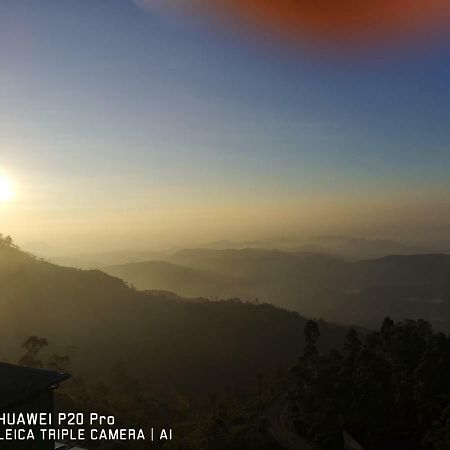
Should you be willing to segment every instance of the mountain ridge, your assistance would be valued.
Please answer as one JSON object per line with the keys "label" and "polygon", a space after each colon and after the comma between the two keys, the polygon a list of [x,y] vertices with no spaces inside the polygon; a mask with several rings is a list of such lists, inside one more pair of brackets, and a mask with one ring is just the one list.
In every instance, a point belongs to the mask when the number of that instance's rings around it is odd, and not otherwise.
{"label": "mountain ridge", "polygon": [[[450,327],[449,295],[450,275],[450,254],[436,254],[390,255],[379,258],[356,261],[347,261],[333,256],[307,252],[285,252],[275,249],[232,249],[222,250],[200,249],[186,249],[168,258],[168,262],[195,270],[195,280],[188,277],[178,284],[169,273],[153,273],[149,265],[147,274],[144,266],[139,264],[131,266],[127,265],[110,272],[144,289],[150,288],[170,290],[181,295],[198,296],[240,297],[249,300],[258,299],[314,317],[323,317],[328,320],[344,323],[355,323],[368,327],[376,327],[381,315],[393,315],[398,319],[423,317],[442,327],[442,320]],[[207,277],[202,284],[204,272],[214,273],[214,285]],[[385,305],[381,311],[376,310],[374,302]],[[442,300],[440,308],[435,307],[437,297]],[[374,292],[378,292],[378,299],[373,298]],[[420,300],[410,304],[410,299]],[[140,268],[139,273],[132,270]],[[170,271],[172,265],[165,268]],[[112,270],[106,267],[105,272]]]}
{"label": "mountain ridge", "polygon": [[[228,386],[237,386],[254,380],[258,373],[273,373],[280,367],[286,367],[293,363],[301,350],[303,339],[303,329],[306,319],[297,314],[266,304],[256,305],[235,300],[221,301],[192,300],[155,293],[142,292],[130,287],[122,280],[98,270],[85,270],[63,267],[36,258],[17,249],[0,245],[0,328],[2,332],[0,356],[14,362],[23,352],[21,344],[30,336],[38,336],[47,339],[53,352],[64,354],[69,347],[77,347],[71,369],[74,374],[86,375],[91,381],[97,379],[119,362],[125,362],[130,369],[139,368],[136,377],[145,379],[157,391],[170,392],[172,384],[179,386],[181,392],[195,392],[210,391]],[[343,341],[346,329],[332,324],[323,324],[325,345],[334,345],[334,341]],[[181,372],[184,380],[178,379]]]}

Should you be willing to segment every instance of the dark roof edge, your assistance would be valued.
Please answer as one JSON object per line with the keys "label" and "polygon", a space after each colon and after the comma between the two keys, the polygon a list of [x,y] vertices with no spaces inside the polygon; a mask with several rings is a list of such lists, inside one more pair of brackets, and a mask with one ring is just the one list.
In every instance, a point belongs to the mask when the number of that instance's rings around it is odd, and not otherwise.
{"label": "dark roof edge", "polygon": [[0,366],[7,367],[17,370],[23,369],[24,370],[36,373],[44,373],[50,376],[54,375],[55,382],[49,383],[49,387],[56,383],[56,384],[67,379],[71,377],[71,375],[67,373],[58,371],[54,371],[47,369],[36,368],[18,365],[4,362],[0,362]]}
{"label": "dark roof edge", "polygon": [[48,380],[39,382],[32,390],[23,395],[17,396],[14,400],[6,402],[0,406],[0,410],[2,411],[6,410],[14,405],[25,402],[36,395],[55,387],[60,383],[70,378],[70,374],[64,372],[60,372],[43,369],[33,368],[6,363],[0,363],[0,367],[7,368],[14,370],[21,370],[25,372],[34,373],[44,374],[48,376]]}

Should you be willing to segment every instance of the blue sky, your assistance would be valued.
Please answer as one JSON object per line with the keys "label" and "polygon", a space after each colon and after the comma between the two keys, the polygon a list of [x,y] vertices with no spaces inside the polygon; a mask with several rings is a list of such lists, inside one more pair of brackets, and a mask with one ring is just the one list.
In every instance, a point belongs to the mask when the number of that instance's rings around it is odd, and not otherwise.
{"label": "blue sky", "polygon": [[[137,233],[154,224],[147,216],[172,207],[164,222],[166,228],[177,207],[190,207],[193,215],[212,207],[208,217],[221,205],[244,212],[256,205],[277,204],[292,210],[299,199],[346,199],[365,194],[367,203],[381,197],[387,201],[398,194],[412,202],[420,191],[424,206],[439,197],[447,206],[450,162],[450,40],[446,38],[348,56],[283,46],[185,15],[142,9],[130,0],[43,0],[39,1],[3,0],[0,5],[0,165],[15,181],[18,187],[17,204],[1,211],[3,223],[23,240],[51,235],[52,224],[78,223],[79,240],[93,239],[98,229],[92,226],[103,210],[120,214],[116,229],[136,223],[136,216],[123,219],[129,210],[140,210],[142,223]],[[36,219],[35,235],[27,232],[22,222],[28,217]],[[279,232],[275,218],[267,228],[259,233]],[[378,233],[389,234],[389,230],[380,224]],[[216,233],[227,233],[226,225],[216,229]],[[248,235],[252,221],[248,219]]]}

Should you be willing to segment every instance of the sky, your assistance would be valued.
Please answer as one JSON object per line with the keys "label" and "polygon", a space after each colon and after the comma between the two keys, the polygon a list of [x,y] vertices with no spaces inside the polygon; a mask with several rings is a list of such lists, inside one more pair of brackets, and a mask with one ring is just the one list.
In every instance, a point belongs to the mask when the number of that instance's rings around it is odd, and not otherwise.
{"label": "sky", "polygon": [[150,0],[0,0],[0,179],[6,177],[14,189],[14,197],[0,203],[0,232],[11,235],[20,243],[43,241],[61,251],[154,248],[175,245],[189,245],[219,239],[259,239],[272,236],[302,236],[332,234],[417,240],[445,239],[450,229],[450,37],[442,33],[428,38],[422,36],[376,45],[338,47],[317,45],[301,38],[289,42],[242,22],[218,21],[217,16],[180,9],[165,8]]}

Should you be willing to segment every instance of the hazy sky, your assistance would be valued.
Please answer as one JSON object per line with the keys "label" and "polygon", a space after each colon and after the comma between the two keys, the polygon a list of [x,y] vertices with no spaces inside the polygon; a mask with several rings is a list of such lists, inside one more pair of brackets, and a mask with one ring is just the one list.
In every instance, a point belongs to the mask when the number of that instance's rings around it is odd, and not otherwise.
{"label": "hazy sky", "polygon": [[0,232],[12,234],[19,242],[42,241],[59,247],[89,249],[170,245],[233,238],[250,239],[276,235],[327,234],[350,234],[375,237],[444,238],[450,229],[450,38],[446,37],[353,54],[308,49],[269,41],[266,36],[238,31],[192,15],[142,7],[130,0],[0,0],[0,170],[13,182],[15,198],[0,205]]}

